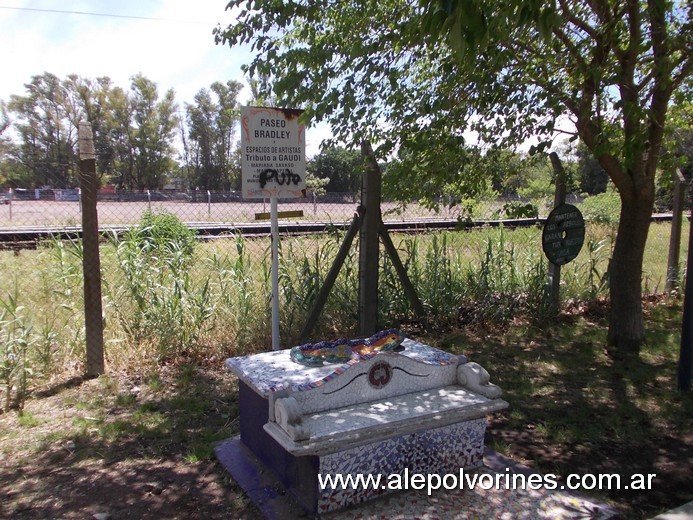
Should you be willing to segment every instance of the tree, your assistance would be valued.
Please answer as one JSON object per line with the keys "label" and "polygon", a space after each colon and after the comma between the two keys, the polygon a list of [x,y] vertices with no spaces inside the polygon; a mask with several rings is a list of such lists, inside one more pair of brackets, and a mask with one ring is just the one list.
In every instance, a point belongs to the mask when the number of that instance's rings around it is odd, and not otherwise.
{"label": "tree", "polygon": [[252,10],[242,10],[243,0],[233,0],[229,6],[241,8],[236,23],[216,33],[217,41],[232,45],[251,43],[257,54],[248,67],[249,73],[276,74],[275,92],[287,106],[306,106],[305,120],[329,120],[338,139],[359,141],[366,138],[378,144],[381,155],[413,140],[422,132],[447,139],[473,129],[483,141],[510,147],[534,135],[544,139],[538,150],[546,148],[561,116],[570,118],[580,139],[590,149],[618,189],[621,199],[621,217],[610,270],[611,312],[608,343],[614,355],[636,355],[644,337],[641,291],[642,262],[654,200],[654,179],[661,151],[668,101],[689,75],[693,67],[691,5],[682,1],[652,0],[561,0],[549,3],[523,0],[473,2],[435,0],[418,3],[396,0],[330,3],[299,1],[288,4],[266,0],[255,1]]}
{"label": "tree", "polygon": [[493,189],[493,177],[480,173],[485,168],[484,157],[478,148],[466,146],[460,136],[433,136],[425,129],[400,146],[396,158],[388,163],[384,174],[383,185],[383,193],[385,197],[399,201],[405,204],[417,200],[425,207],[438,211],[441,205],[457,208],[461,216],[472,217],[478,200],[491,198],[495,196]]}
{"label": "tree", "polygon": [[361,157],[359,152],[338,146],[330,146],[321,150],[319,154],[314,157],[308,162],[307,167],[308,172],[319,179],[326,179],[329,181],[325,188],[327,192],[339,192],[352,194],[358,192],[360,188],[361,172]]}
{"label": "tree", "polygon": [[112,145],[114,149],[114,173],[112,179],[119,189],[135,189],[135,149],[134,144],[135,130],[132,124],[134,108],[126,91],[119,87],[115,87],[111,90],[109,98],[110,117],[112,121],[112,126],[110,134]]}
{"label": "tree", "polygon": [[690,178],[693,174],[693,78],[689,78],[684,89],[677,93],[668,116],[666,139],[666,153],[665,167],[668,171],[674,168],[680,168],[684,174]]}
{"label": "tree", "polygon": [[10,141],[4,147],[3,170],[12,171],[12,185],[22,187],[49,186],[61,188],[77,185],[77,131],[80,121],[87,119],[92,125],[97,156],[97,173],[125,189],[157,189],[163,185],[167,173],[175,169],[173,139],[177,122],[176,107],[173,90],[168,91],[160,101],[155,83],[141,75],[133,76],[129,92],[114,86],[109,77],[101,77],[94,80],[70,74],[64,81],[49,72],[34,77],[26,86],[27,94],[11,96],[8,111],[14,115],[13,125],[19,137],[17,145]]}
{"label": "tree", "polygon": [[[112,111],[111,97],[113,92],[112,80],[108,77],[100,77],[95,80],[74,75],[69,75],[65,83],[74,98],[79,118],[87,121],[91,124],[96,154],[97,172],[100,178],[112,176],[115,172],[116,166],[116,153],[114,135],[118,134],[115,127],[116,123]],[[78,125],[80,121],[72,122]]]}
{"label": "tree", "polygon": [[581,142],[577,148],[576,152],[578,163],[578,171],[580,191],[592,195],[606,192],[609,176],[590,150]]}
{"label": "tree", "polygon": [[31,82],[25,85],[28,93],[24,96],[12,95],[8,107],[15,116],[15,127],[20,137],[19,160],[27,171],[32,172],[33,186],[50,186],[58,188],[74,187],[77,183],[77,126],[75,122],[79,116],[76,108],[70,100],[70,92],[63,81],[50,72],[31,77]]}
{"label": "tree", "polygon": [[160,102],[156,84],[139,73],[132,78],[131,85],[132,121],[134,128],[132,132],[131,142],[134,152],[135,188],[140,189],[160,189],[165,182],[167,173],[173,168],[173,147],[172,143],[177,125],[176,107],[173,90],[168,90]]}
{"label": "tree", "polygon": [[13,179],[12,157],[14,149],[11,139],[6,135],[6,131],[10,128],[11,124],[7,109],[7,105],[4,101],[0,101],[0,189],[4,189],[10,185]]}
{"label": "tree", "polygon": [[[188,128],[188,138],[186,144],[188,159],[192,172],[192,181],[194,185],[209,190],[228,190],[240,183],[231,175],[234,171],[233,164],[235,128],[239,117],[239,110],[237,98],[242,88],[242,84],[235,81],[229,81],[225,84],[216,82],[211,85],[211,91],[202,88],[195,96],[193,104],[186,104],[186,109]],[[212,99],[212,92],[217,99]]]}

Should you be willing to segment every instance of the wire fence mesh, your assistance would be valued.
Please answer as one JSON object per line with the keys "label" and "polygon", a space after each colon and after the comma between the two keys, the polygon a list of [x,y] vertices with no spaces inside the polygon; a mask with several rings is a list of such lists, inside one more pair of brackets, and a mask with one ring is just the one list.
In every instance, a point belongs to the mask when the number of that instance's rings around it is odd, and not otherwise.
{"label": "wire fence mesh", "polygon": [[[268,221],[269,201],[244,202],[234,192],[220,193],[178,192],[100,193],[97,206],[100,232],[100,267],[93,266],[101,275],[106,359],[108,364],[144,362],[172,355],[214,352],[217,356],[268,348],[271,342],[270,309],[270,245]],[[518,228],[515,221],[496,222],[506,216],[507,200],[475,201],[474,211],[461,212],[459,207],[442,204],[437,212],[416,204],[401,205],[387,201],[382,204],[383,218],[412,281],[433,323],[444,325],[512,319],[515,313],[531,312],[545,294],[547,262],[541,250],[541,227],[531,218]],[[81,203],[79,190],[33,190],[13,193],[0,208],[0,233],[5,251],[0,251],[1,291],[5,308],[10,295],[16,300],[37,374],[81,369],[85,342],[84,253],[82,242],[68,233],[81,230]],[[282,346],[294,344],[360,201],[357,194],[329,194],[319,197],[280,202],[280,211],[292,211],[291,217],[281,220],[280,283]],[[563,268],[561,294],[564,303],[599,300],[608,294],[607,270],[616,231],[615,221],[588,221],[585,243],[579,256]],[[358,291],[358,238],[345,262],[313,334],[315,338],[351,335],[356,331]],[[387,255],[381,254],[378,305],[380,326],[392,326],[415,319]],[[664,291],[671,225],[669,221],[652,223],[644,261],[643,290],[649,294]],[[534,201],[540,219],[549,213],[549,200]],[[685,271],[686,240],[681,240],[680,271]],[[685,222],[683,236],[689,232]]]}
{"label": "wire fence mesh", "polygon": [[[100,190],[98,194],[99,222],[101,228],[136,224],[146,211],[172,213],[190,225],[215,224],[237,224],[257,221],[258,214],[269,212],[269,200],[244,201],[238,192],[212,192],[203,190],[179,191],[166,190],[162,191],[120,192]],[[3,194],[0,199],[0,228],[31,227],[72,228],[80,225],[81,213],[81,193],[79,189],[39,189],[27,190],[15,189]],[[507,205],[522,201],[518,197],[477,201],[472,204],[462,205],[453,200],[441,200],[435,209],[430,209],[418,203],[403,204],[386,200],[381,204],[384,221],[404,221],[423,218],[430,219],[456,219],[464,217],[479,219],[498,219],[507,216]],[[359,200],[359,193],[338,193],[332,192],[318,195],[309,193],[305,198],[280,201],[283,211],[301,212],[300,219],[305,221],[340,222],[350,219]],[[550,210],[550,197],[536,204],[539,217],[545,217]],[[581,201],[577,196],[567,201],[573,203]]]}

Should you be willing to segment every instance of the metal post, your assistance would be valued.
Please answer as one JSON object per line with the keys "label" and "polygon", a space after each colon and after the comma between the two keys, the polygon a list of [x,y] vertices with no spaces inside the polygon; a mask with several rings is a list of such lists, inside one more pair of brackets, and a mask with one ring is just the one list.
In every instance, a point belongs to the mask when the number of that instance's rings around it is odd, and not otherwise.
{"label": "metal post", "polygon": [[151,210],[151,193],[149,189],[147,189],[148,204],[148,208],[150,212]]}
{"label": "metal post", "polygon": [[365,207],[364,220],[361,227],[359,250],[359,304],[358,308],[359,324],[359,335],[369,336],[375,333],[377,324],[378,279],[379,259],[379,238],[378,233],[381,221],[380,209],[381,187],[381,174],[369,142],[363,142],[361,146],[361,153],[365,160],[365,169],[362,181],[362,191],[361,195],[362,203]]}
{"label": "metal post", "polygon": [[207,190],[208,206],[208,218],[212,219],[211,218],[211,194],[210,190]]}
{"label": "metal post", "polygon": [[390,259],[397,273],[405,293],[417,317],[420,321],[424,328],[428,328],[425,310],[401,260],[392,240],[384,224],[381,221],[379,232],[384,248]]}
{"label": "metal post", "polygon": [[[555,178],[555,185],[554,208],[564,204],[566,199],[566,178],[564,169],[557,154],[553,152],[549,155],[552,165]],[[548,274],[549,306],[550,312],[557,313],[560,307],[560,286],[561,266],[549,262]]]}
{"label": "metal post", "polygon": [[680,392],[690,392],[691,388],[691,381],[693,370],[693,215],[692,213],[689,229],[689,238],[686,273],[686,284],[685,289],[680,350],[680,354],[677,379],[677,387]]}
{"label": "metal post", "polygon": [[9,220],[12,221],[12,214],[13,196],[13,192],[12,188],[9,188]]}
{"label": "metal post", "polygon": [[673,190],[674,194],[673,201],[672,221],[670,239],[668,259],[667,277],[665,287],[665,291],[669,293],[677,289],[679,285],[679,261],[681,238],[684,193],[686,185],[686,181],[681,171],[677,169],[674,174],[674,185]]}
{"label": "metal post", "polygon": [[273,195],[270,199],[271,207],[271,213],[272,257],[272,271],[271,275],[272,287],[272,350],[280,350],[279,309],[279,293],[278,270],[279,266],[278,257],[279,231],[278,228],[278,197]]}

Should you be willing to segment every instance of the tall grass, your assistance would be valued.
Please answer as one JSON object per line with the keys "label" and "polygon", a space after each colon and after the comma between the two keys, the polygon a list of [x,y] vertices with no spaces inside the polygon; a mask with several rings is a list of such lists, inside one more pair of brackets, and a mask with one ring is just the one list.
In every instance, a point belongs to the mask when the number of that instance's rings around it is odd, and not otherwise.
{"label": "tall grass", "polygon": [[467,305],[473,305],[472,314],[467,316],[466,320],[504,324],[521,314],[525,314],[541,320],[546,314],[547,273],[548,264],[545,258],[535,249],[523,247],[522,243],[519,244],[512,239],[517,237],[517,232],[509,232],[502,227],[494,234],[486,238],[480,262],[468,265],[465,271],[465,298]]}
{"label": "tall grass", "polygon": [[[245,238],[239,235],[207,242],[197,242],[183,225],[167,215],[150,215],[133,230],[102,245],[101,256],[107,360],[110,364],[129,367],[146,362],[153,363],[175,356],[214,358],[267,350],[271,341],[270,241],[266,238]],[[548,264],[541,251],[541,228],[489,229],[393,236],[393,241],[432,323],[443,328],[472,322],[505,323],[520,315],[539,321],[543,318]],[[9,252],[0,252],[0,266],[6,274],[0,287],[0,313],[4,309],[1,333],[5,339],[0,355],[2,385],[20,389],[23,383],[7,345],[26,350],[26,378],[81,371],[84,347],[84,333],[81,243],[52,239],[35,251],[23,251],[18,258]],[[280,246],[279,271],[282,346],[294,345],[343,239],[343,233],[334,231],[320,236],[283,236]],[[576,260],[562,267],[561,300],[595,301],[608,295],[607,267],[613,244],[613,227],[589,224],[585,246]],[[358,321],[358,242],[348,254],[313,334],[314,338],[355,335]],[[388,256],[382,251],[379,281],[379,327],[397,326],[416,318]],[[663,287],[669,226],[658,224],[652,226],[651,242],[646,253],[644,275],[651,288]]]}
{"label": "tall grass", "polygon": [[196,243],[193,233],[173,215],[167,214],[154,215],[147,212],[141,224],[128,232],[122,238],[114,235],[115,259],[122,275],[116,284],[107,278],[104,285],[108,306],[113,309],[127,338],[133,343],[150,342],[156,347],[156,356],[160,360],[172,355],[192,352],[198,347],[213,314],[210,290],[211,274],[198,278],[192,278],[190,268],[193,261]]}
{"label": "tall grass", "polygon": [[6,299],[0,299],[0,387],[4,392],[4,398],[0,409],[9,410],[14,403],[21,409],[25,398],[28,380],[35,374],[29,357],[36,337],[33,333],[33,326],[30,320],[25,316],[25,308],[17,304],[17,297],[16,293],[8,295]]}

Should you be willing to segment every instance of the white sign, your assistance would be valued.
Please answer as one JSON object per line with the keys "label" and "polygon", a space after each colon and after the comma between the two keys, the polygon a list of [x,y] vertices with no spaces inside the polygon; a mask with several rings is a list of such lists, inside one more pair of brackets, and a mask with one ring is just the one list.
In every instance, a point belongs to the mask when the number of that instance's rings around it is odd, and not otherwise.
{"label": "white sign", "polygon": [[241,107],[242,194],[244,198],[269,198],[273,197],[288,198],[305,196],[305,171],[306,167],[305,154],[305,128],[297,122],[302,111],[298,110],[263,107]]}

